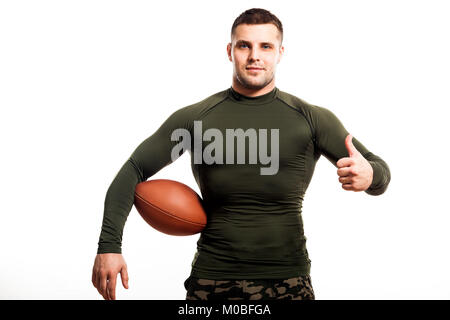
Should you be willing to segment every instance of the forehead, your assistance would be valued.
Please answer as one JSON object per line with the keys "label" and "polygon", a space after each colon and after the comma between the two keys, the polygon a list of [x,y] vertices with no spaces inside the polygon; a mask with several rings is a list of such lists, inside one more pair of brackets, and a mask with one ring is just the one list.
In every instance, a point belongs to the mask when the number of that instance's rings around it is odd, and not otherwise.
{"label": "forehead", "polygon": [[252,42],[275,42],[280,40],[280,35],[278,30],[276,26],[271,23],[266,24],[241,24],[236,27],[234,32],[233,41],[238,41],[242,40]]}

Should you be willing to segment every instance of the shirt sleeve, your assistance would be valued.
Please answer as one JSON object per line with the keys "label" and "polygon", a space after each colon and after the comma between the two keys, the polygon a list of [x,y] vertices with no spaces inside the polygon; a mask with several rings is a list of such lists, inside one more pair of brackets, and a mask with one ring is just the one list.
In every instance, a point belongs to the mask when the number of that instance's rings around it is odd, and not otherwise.
{"label": "shirt sleeve", "polygon": [[186,107],[176,111],[149,137],[140,143],[131,155],[122,166],[113,180],[106,193],[102,226],[98,246],[97,253],[121,253],[122,236],[125,223],[134,203],[134,198],[135,188],[138,183],[145,181],[160,170],[174,161],[183,154],[186,149],[182,148],[172,160],[172,148],[179,143],[177,140],[172,141],[171,136],[175,129],[187,129],[189,125],[188,116],[188,110]]}
{"label": "shirt sleeve", "polygon": [[[317,149],[337,168],[337,161],[341,158],[349,156],[345,144],[345,139],[349,133],[334,113],[324,107],[316,106],[311,107],[310,114],[313,130],[314,141]],[[356,148],[370,164],[373,169],[373,180],[371,185],[365,192],[370,195],[380,195],[385,192],[390,182],[391,177],[390,170],[386,162],[380,157],[371,152],[357,139],[353,135],[352,143]]]}

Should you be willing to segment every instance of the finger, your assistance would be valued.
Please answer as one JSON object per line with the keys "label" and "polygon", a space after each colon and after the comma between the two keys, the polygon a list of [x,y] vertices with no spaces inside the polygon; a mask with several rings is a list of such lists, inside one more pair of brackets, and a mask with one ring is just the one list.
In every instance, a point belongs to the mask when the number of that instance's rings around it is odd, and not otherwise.
{"label": "finger", "polygon": [[110,300],[114,300],[116,299],[115,292],[116,282],[117,274],[113,274],[109,277],[108,281],[107,288],[109,301]]}
{"label": "finger", "polygon": [[128,283],[129,278],[128,276],[127,267],[125,266],[121,269],[120,274],[121,272],[121,278],[123,286],[127,289],[129,288]]}
{"label": "finger", "polygon": [[347,157],[342,157],[344,158],[340,158],[336,163],[336,165],[338,168],[347,167],[352,165],[356,162],[355,161],[353,158]]}
{"label": "finger", "polygon": [[100,279],[99,283],[100,293],[106,301],[108,299],[106,287],[107,287],[107,277],[106,273],[100,273]]}
{"label": "finger", "polygon": [[92,282],[94,287],[96,287],[97,283],[96,278],[96,273],[94,268],[92,271]]}
{"label": "finger", "polygon": [[351,134],[348,134],[345,140],[345,145],[347,150],[350,157],[353,157],[355,155],[355,151],[357,151],[352,142],[352,138],[353,138]]}
{"label": "finger", "polygon": [[343,177],[339,177],[339,179],[338,179],[340,183],[347,184],[351,184],[355,181],[353,181],[353,176],[351,175],[350,175]]}
{"label": "finger", "polygon": [[349,175],[352,174],[352,167],[342,167],[344,168],[339,168],[337,171],[338,176],[344,177]]}
{"label": "finger", "polygon": [[101,282],[101,278],[100,271],[97,271],[95,276],[96,280],[96,284],[95,286],[99,294],[102,295],[101,290],[100,284]]}
{"label": "finger", "polygon": [[342,187],[343,189],[349,191],[354,190],[353,187],[353,185],[351,184],[343,184]]}

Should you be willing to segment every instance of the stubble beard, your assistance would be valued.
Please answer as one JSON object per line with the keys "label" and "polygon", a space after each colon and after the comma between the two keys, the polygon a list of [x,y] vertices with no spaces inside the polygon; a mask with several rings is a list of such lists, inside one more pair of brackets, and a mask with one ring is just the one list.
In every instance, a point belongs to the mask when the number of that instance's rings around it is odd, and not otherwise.
{"label": "stubble beard", "polygon": [[244,87],[248,89],[254,90],[258,90],[263,88],[267,86],[273,79],[274,78],[274,74],[272,73],[271,77],[267,78],[264,78],[262,82],[257,83],[250,81],[246,80],[249,78],[244,75],[240,76],[242,75],[238,73],[236,73],[236,78],[239,83]]}

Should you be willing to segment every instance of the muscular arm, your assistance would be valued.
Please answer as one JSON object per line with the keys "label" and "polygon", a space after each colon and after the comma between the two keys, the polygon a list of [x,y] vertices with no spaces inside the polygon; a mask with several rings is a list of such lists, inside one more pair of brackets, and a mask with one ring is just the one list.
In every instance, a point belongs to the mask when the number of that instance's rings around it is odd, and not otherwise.
{"label": "muscular arm", "polygon": [[[345,146],[345,139],[349,133],[342,124],[340,120],[329,110],[325,108],[317,106],[312,106],[309,113],[311,119],[316,148],[331,162],[337,167],[336,163],[340,158],[347,157],[348,153]],[[391,177],[390,170],[387,164],[383,159],[369,151],[360,141],[353,137],[352,143],[356,148],[372,166],[373,170],[373,179],[371,185],[365,192],[370,195],[380,195],[385,192],[389,184]]]}
{"label": "muscular arm", "polygon": [[186,116],[186,108],[182,108],[173,113],[159,128],[155,133],[146,139],[137,147],[129,158],[123,165],[116,175],[107,191],[104,204],[104,213],[102,226],[99,240],[97,253],[121,253],[122,236],[125,223],[131,209],[134,203],[134,196],[135,188],[137,184],[144,181],[172,162],[171,155],[172,147],[177,144],[177,141],[171,141],[171,134],[175,128],[182,128],[187,125]]}

